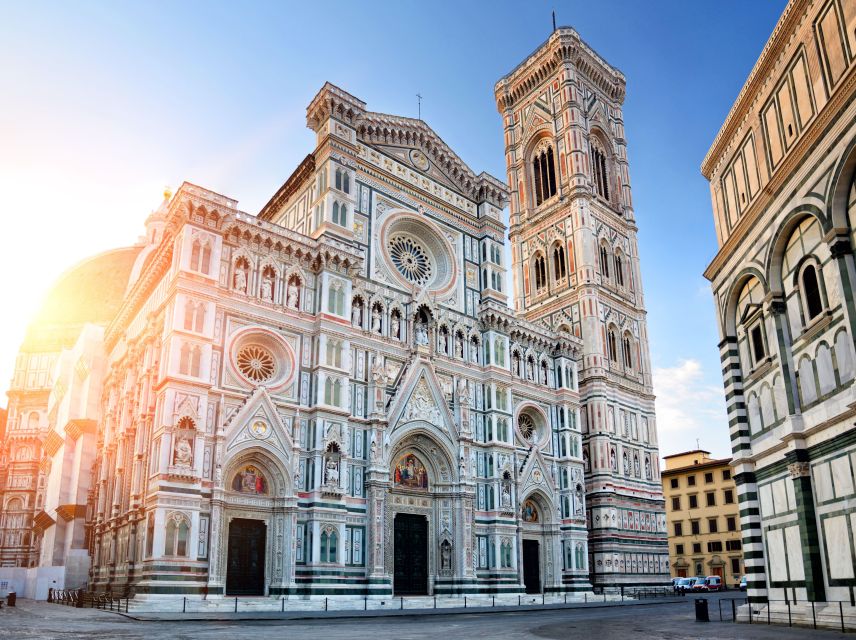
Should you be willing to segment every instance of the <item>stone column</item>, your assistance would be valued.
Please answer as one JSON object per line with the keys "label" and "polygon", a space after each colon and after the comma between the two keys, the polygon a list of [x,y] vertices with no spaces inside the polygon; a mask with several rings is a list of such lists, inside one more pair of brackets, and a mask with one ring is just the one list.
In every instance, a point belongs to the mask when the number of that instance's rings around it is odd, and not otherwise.
{"label": "stone column", "polygon": [[368,502],[368,542],[366,550],[367,562],[370,578],[389,578],[385,565],[385,547],[387,543],[385,539],[385,527],[386,511],[385,506],[387,490],[386,483],[374,477],[376,472],[369,472],[370,479],[366,479],[366,490]]}
{"label": "stone column", "polygon": [[221,563],[223,540],[223,532],[225,525],[223,504],[221,499],[214,499],[211,506],[209,560],[208,577],[208,592],[212,595],[218,594],[223,596],[225,589],[225,577],[222,573]]}
{"label": "stone column", "polygon": [[854,266],[854,255],[850,240],[845,236],[835,236],[828,241],[830,252],[838,268],[838,273],[840,281],[842,304],[851,339],[851,346],[856,354],[856,297],[854,293],[856,285],[856,266]]}
{"label": "stone column", "polygon": [[806,597],[810,601],[824,601],[826,597],[818,528],[815,510],[812,482],[808,453],[803,447],[786,453],[785,458],[788,463],[788,471],[793,482],[795,499],[797,507],[797,517],[802,545],[801,549],[805,578]]}
{"label": "stone column", "polygon": [[745,571],[747,576],[747,597],[751,603],[762,603],[767,602],[768,598],[766,568],[758,489],[753,463],[743,462],[735,466],[735,473],[733,477],[737,488],[738,503],[740,508],[740,520]]}

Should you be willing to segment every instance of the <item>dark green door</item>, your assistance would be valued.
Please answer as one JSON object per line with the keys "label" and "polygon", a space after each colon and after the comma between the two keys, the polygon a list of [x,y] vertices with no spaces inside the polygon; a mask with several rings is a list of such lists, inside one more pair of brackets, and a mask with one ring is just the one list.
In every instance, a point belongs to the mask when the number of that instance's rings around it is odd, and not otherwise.
{"label": "dark green door", "polygon": [[266,525],[263,521],[250,519],[233,519],[229,525],[228,554],[226,588],[227,595],[264,595]]}
{"label": "dark green door", "polygon": [[428,530],[427,517],[410,514],[396,514],[394,522],[394,591],[396,596],[411,595],[428,595],[428,550],[427,546]]}
{"label": "dark green door", "polygon": [[523,560],[523,574],[526,593],[541,593],[540,572],[539,542],[535,540],[528,540],[524,539],[522,542]]}

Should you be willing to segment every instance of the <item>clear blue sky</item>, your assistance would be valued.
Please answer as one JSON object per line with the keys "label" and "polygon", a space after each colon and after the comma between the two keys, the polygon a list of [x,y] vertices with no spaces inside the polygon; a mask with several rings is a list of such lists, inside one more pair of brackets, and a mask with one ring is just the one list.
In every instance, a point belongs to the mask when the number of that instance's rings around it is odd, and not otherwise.
{"label": "clear blue sky", "polygon": [[191,181],[238,199],[243,210],[255,214],[313,146],[313,136],[305,127],[305,106],[327,79],[366,101],[370,110],[416,116],[416,92],[423,94],[423,117],[473,169],[505,179],[501,125],[493,97],[493,83],[549,37],[553,7],[560,25],[569,25],[629,79],[625,115],[658,402],[662,454],[695,446],[695,439],[718,455],[729,454],[712,297],[702,272],[716,250],[707,183],[698,171],[702,159],[782,11],[785,0],[502,2],[251,2],[230,4],[215,2],[0,2],[0,209],[5,227],[0,243],[6,302],[0,336],[0,392],[6,389],[26,321],[50,281],[69,264],[95,252],[135,241],[147,212],[158,204],[163,185]]}

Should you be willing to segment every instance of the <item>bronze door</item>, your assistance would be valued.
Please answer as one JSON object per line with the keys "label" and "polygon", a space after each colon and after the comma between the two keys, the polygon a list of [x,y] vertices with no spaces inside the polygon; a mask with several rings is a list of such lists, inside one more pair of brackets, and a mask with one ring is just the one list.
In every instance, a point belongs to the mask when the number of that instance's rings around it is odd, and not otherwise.
{"label": "bronze door", "polygon": [[227,566],[226,595],[264,595],[266,524],[260,520],[235,518],[229,524],[228,555]]}
{"label": "bronze door", "polygon": [[396,596],[411,595],[428,595],[428,525],[426,517],[412,514],[396,514],[394,522],[394,592]]}
{"label": "bronze door", "polygon": [[523,574],[526,593],[541,593],[540,572],[540,565],[539,542],[535,540],[528,540],[524,539],[522,542],[523,568]]}

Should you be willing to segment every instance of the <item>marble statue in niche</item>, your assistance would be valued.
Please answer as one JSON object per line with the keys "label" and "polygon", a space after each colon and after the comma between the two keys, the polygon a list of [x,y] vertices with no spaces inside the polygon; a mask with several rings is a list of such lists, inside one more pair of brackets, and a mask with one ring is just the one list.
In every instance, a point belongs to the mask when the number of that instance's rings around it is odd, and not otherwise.
{"label": "marble statue in niche", "polygon": [[176,442],[173,459],[173,465],[183,467],[191,467],[193,460],[192,444],[187,436],[179,436]]}

